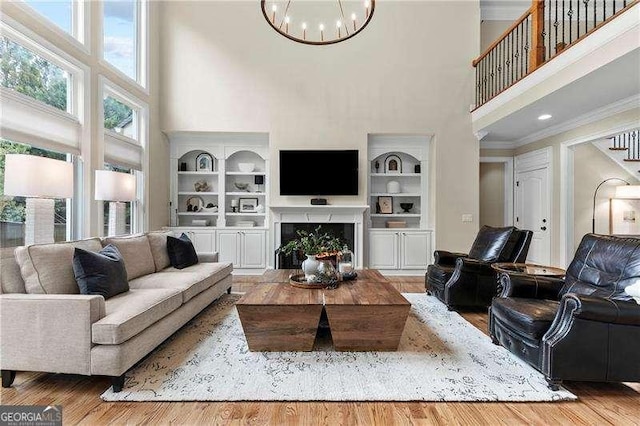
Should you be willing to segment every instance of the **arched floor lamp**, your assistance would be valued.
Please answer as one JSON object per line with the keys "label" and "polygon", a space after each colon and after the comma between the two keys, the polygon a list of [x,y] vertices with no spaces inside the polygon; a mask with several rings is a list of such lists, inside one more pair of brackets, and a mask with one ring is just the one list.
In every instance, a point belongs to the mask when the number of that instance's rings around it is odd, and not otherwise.
{"label": "arched floor lamp", "polygon": [[595,233],[595,225],[596,217],[595,219],[596,207],[596,200],[598,192],[602,185],[608,182],[613,181],[617,181],[624,182],[626,185],[621,185],[616,187],[615,198],[624,199],[640,199],[640,185],[632,185],[627,181],[623,179],[614,177],[603,180],[596,188],[593,198],[592,223],[592,233]]}

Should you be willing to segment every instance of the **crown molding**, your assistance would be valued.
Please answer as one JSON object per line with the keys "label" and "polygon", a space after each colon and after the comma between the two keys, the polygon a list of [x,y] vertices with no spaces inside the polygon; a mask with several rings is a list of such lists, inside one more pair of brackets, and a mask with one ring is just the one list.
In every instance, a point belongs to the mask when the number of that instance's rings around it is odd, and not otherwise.
{"label": "crown molding", "polygon": [[480,148],[483,149],[513,149],[517,147],[516,143],[512,141],[480,141]]}
{"label": "crown molding", "polygon": [[635,108],[640,108],[640,93],[594,110],[570,120],[549,127],[521,138],[515,141],[515,147],[519,147],[537,141],[598,121]]}

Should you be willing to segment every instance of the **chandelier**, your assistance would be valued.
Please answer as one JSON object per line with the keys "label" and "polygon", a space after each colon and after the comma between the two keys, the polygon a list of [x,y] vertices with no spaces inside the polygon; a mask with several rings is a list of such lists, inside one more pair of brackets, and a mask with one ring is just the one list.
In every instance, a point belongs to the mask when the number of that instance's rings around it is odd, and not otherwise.
{"label": "chandelier", "polygon": [[375,0],[273,0],[269,1],[261,0],[261,5],[263,16],[272,28],[283,36],[296,42],[313,45],[325,45],[337,43],[350,39],[363,30],[368,24],[372,18],[375,6]]}

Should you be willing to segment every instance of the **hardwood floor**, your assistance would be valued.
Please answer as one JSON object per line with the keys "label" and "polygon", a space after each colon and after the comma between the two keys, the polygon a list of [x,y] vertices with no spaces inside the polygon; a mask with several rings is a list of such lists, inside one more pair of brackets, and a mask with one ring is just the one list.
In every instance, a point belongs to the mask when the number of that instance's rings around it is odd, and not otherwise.
{"label": "hardwood floor", "polygon": [[[580,398],[574,402],[544,403],[313,403],[306,402],[266,403],[212,403],[192,402],[170,403],[105,403],[98,396],[110,385],[107,378],[35,373],[18,373],[13,387],[0,391],[0,404],[13,404],[62,405],[64,423],[92,425],[113,424],[327,424],[335,425],[348,424],[479,424],[503,425],[528,424],[640,425],[640,384],[608,384],[566,383],[567,388]],[[424,277],[393,277],[389,280],[402,292],[424,292]],[[481,312],[462,314],[469,322],[485,333],[487,325],[486,314]],[[259,277],[236,276],[234,280],[234,291],[243,291],[259,282]]]}

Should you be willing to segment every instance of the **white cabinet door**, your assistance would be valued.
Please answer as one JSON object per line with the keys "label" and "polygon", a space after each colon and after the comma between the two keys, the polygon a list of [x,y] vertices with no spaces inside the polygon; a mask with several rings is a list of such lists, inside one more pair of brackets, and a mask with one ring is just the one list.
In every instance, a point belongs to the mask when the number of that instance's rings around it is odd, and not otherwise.
{"label": "white cabinet door", "polygon": [[241,239],[239,231],[217,231],[218,239],[218,244],[217,244],[219,255],[219,262],[231,262],[236,267],[240,267],[241,265],[239,256]]}
{"label": "white cabinet door", "polygon": [[430,238],[429,234],[422,232],[401,232],[401,269],[427,269],[429,261],[430,245]]}
{"label": "white cabinet door", "polygon": [[399,247],[399,232],[384,232],[370,231],[369,254],[369,267],[377,269],[399,269],[399,255],[398,251]]}
{"label": "white cabinet door", "polygon": [[266,236],[264,231],[241,231],[242,238],[242,242],[240,260],[241,267],[246,268],[266,268],[265,244]]}
{"label": "white cabinet door", "polygon": [[195,248],[197,253],[211,253],[215,252],[215,233],[210,231],[190,231],[188,234]]}

